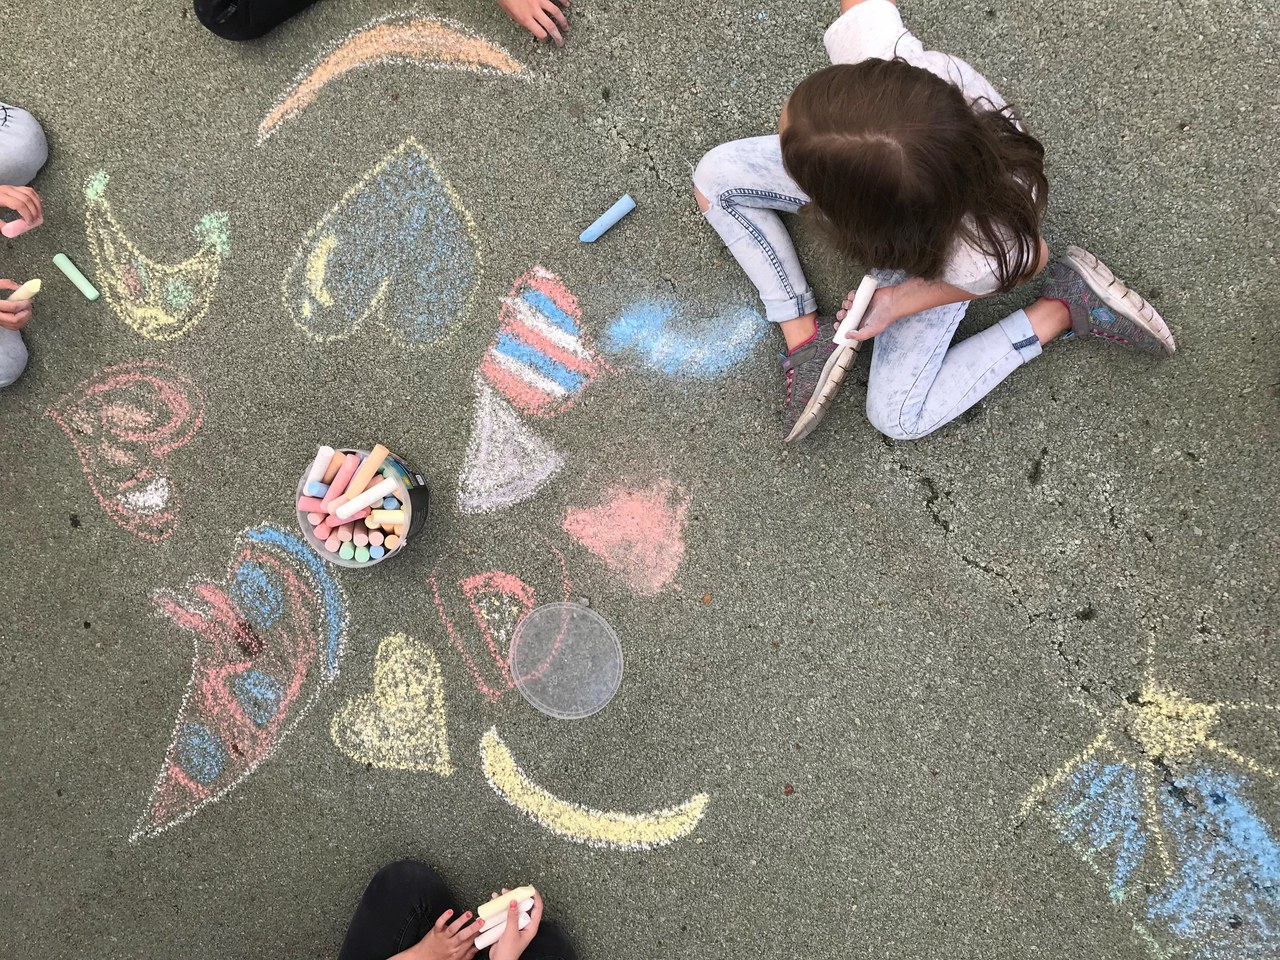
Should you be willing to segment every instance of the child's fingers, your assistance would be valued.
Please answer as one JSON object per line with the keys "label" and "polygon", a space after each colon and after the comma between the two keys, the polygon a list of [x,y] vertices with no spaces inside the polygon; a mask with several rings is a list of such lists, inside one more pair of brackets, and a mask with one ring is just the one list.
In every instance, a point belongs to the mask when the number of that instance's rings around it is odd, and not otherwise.
{"label": "child's fingers", "polygon": [[456,935],[467,923],[471,916],[471,911],[466,911],[458,916],[457,919],[450,923],[446,929],[450,936]]}
{"label": "child's fingers", "polygon": [[563,38],[552,19],[544,12],[538,11],[535,15],[535,19],[552,39],[556,46],[560,47],[563,46]]}
{"label": "child's fingers", "polygon": [[443,931],[453,913],[453,909],[448,909],[443,912],[434,924],[434,929],[438,931]]}
{"label": "child's fingers", "polygon": [[16,281],[9,279],[0,279],[0,290],[10,290],[10,291],[18,289],[20,285]]}
{"label": "child's fingers", "polygon": [[542,0],[542,5],[543,9],[552,19],[558,23],[561,29],[567,30],[568,26],[567,18],[564,12],[554,0]]}

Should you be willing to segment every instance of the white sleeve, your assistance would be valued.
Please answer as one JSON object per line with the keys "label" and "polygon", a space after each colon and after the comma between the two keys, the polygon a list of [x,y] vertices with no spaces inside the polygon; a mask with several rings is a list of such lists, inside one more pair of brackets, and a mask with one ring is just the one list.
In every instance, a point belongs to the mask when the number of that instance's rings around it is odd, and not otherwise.
{"label": "white sleeve", "polygon": [[942,279],[946,283],[979,296],[985,296],[996,292],[1000,286],[997,270],[997,261],[979,249],[966,242],[963,238],[957,238],[950,251]]}
{"label": "white sleeve", "polygon": [[862,0],[839,17],[826,31],[824,41],[829,57],[833,64],[853,64],[869,59],[891,59],[897,54],[912,63],[924,54],[922,43],[904,27],[898,8],[888,0]]}

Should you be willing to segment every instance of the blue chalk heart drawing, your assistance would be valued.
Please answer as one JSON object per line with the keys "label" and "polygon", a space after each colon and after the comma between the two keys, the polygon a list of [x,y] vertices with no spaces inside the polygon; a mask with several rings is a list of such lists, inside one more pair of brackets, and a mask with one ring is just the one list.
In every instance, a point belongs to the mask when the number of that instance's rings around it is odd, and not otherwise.
{"label": "blue chalk heart drawing", "polygon": [[683,308],[673,299],[639,301],[625,310],[610,323],[603,340],[604,349],[614,353],[633,352],[643,364],[672,378],[709,380],[722,376],[735,364],[745,359],[754,345],[763,338],[770,323],[752,308],[736,308],[698,324],[692,329],[679,329],[684,319]]}
{"label": "blue chalk heart drawing", "polygon": [[358,181],[305,237],[283,281],[284,300],[298,326],[316,341],[340,340],[352,335],[369,319],[377,321],[408,346],[426,346],[467,315],[483,270],[476,226],[459,197],[415,139],[409,138]]}

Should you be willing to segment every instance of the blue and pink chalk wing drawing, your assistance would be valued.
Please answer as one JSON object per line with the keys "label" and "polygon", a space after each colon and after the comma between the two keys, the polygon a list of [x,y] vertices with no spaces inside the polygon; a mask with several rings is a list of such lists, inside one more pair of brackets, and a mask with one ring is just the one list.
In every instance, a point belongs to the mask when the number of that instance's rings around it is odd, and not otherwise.
{"label": "blue and pink chalk wing drawing", "polygon": [[158,590],[153,598],[159,612],[193,634],[195,645],[192,674],[167,753],[147,807],[130,837],[131,841],[158,835],[234,789],[277,749],[337,672],[347,637],[347,599],[318,556],[296,536],[266,524],[243,532],[236,542],[232,561],[223,582],[193,581],[180,591]]}
{"label": "blue and pink chalk wing drawing", "polygon": [[447,332],[469,312],[482,271],[476,226],[454,190],[416,140],[410,138],[367,173],[305,237],[283,281],[284,299],[298,326],[317,342],[346,339],[370,321],[381,324],[406,346],[426,346]]}
{"label": "blue and pink chalk wing drawing", "polygon": [[1044,799],[1051,819],[1065,842],[1083,857],[1106,882],[1111,899],[1130,908],[1136,928],[1159,955],[1192,957],[1201,960],[1260,960],[1280,956],[1280,850],[1268,826],[1248,799],[1253,784],[1246,776],[1199,764],[1180,772],[1154,767],[1148,759],[1128,759],[1109,749],[1078,763]]}

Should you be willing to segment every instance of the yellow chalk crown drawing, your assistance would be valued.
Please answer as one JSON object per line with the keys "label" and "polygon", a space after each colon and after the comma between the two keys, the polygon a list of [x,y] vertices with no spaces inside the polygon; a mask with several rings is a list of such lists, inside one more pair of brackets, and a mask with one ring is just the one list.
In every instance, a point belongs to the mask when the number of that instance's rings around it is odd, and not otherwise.
{"label": "yellow chalk crown drawing", "polygon": [[158,262],[142,254],[117,221],[106,198],[107,172],[98,170],[85,183],[87,240],[96,269],[96,277],[107,301],[126,324],[148,339],[171,340],[182,336],[207,314],[219,279],[222,260],[229,250],[227,213],[209,213],[203,216],[194,229],[201,246],[193,256],[177,264]]}

